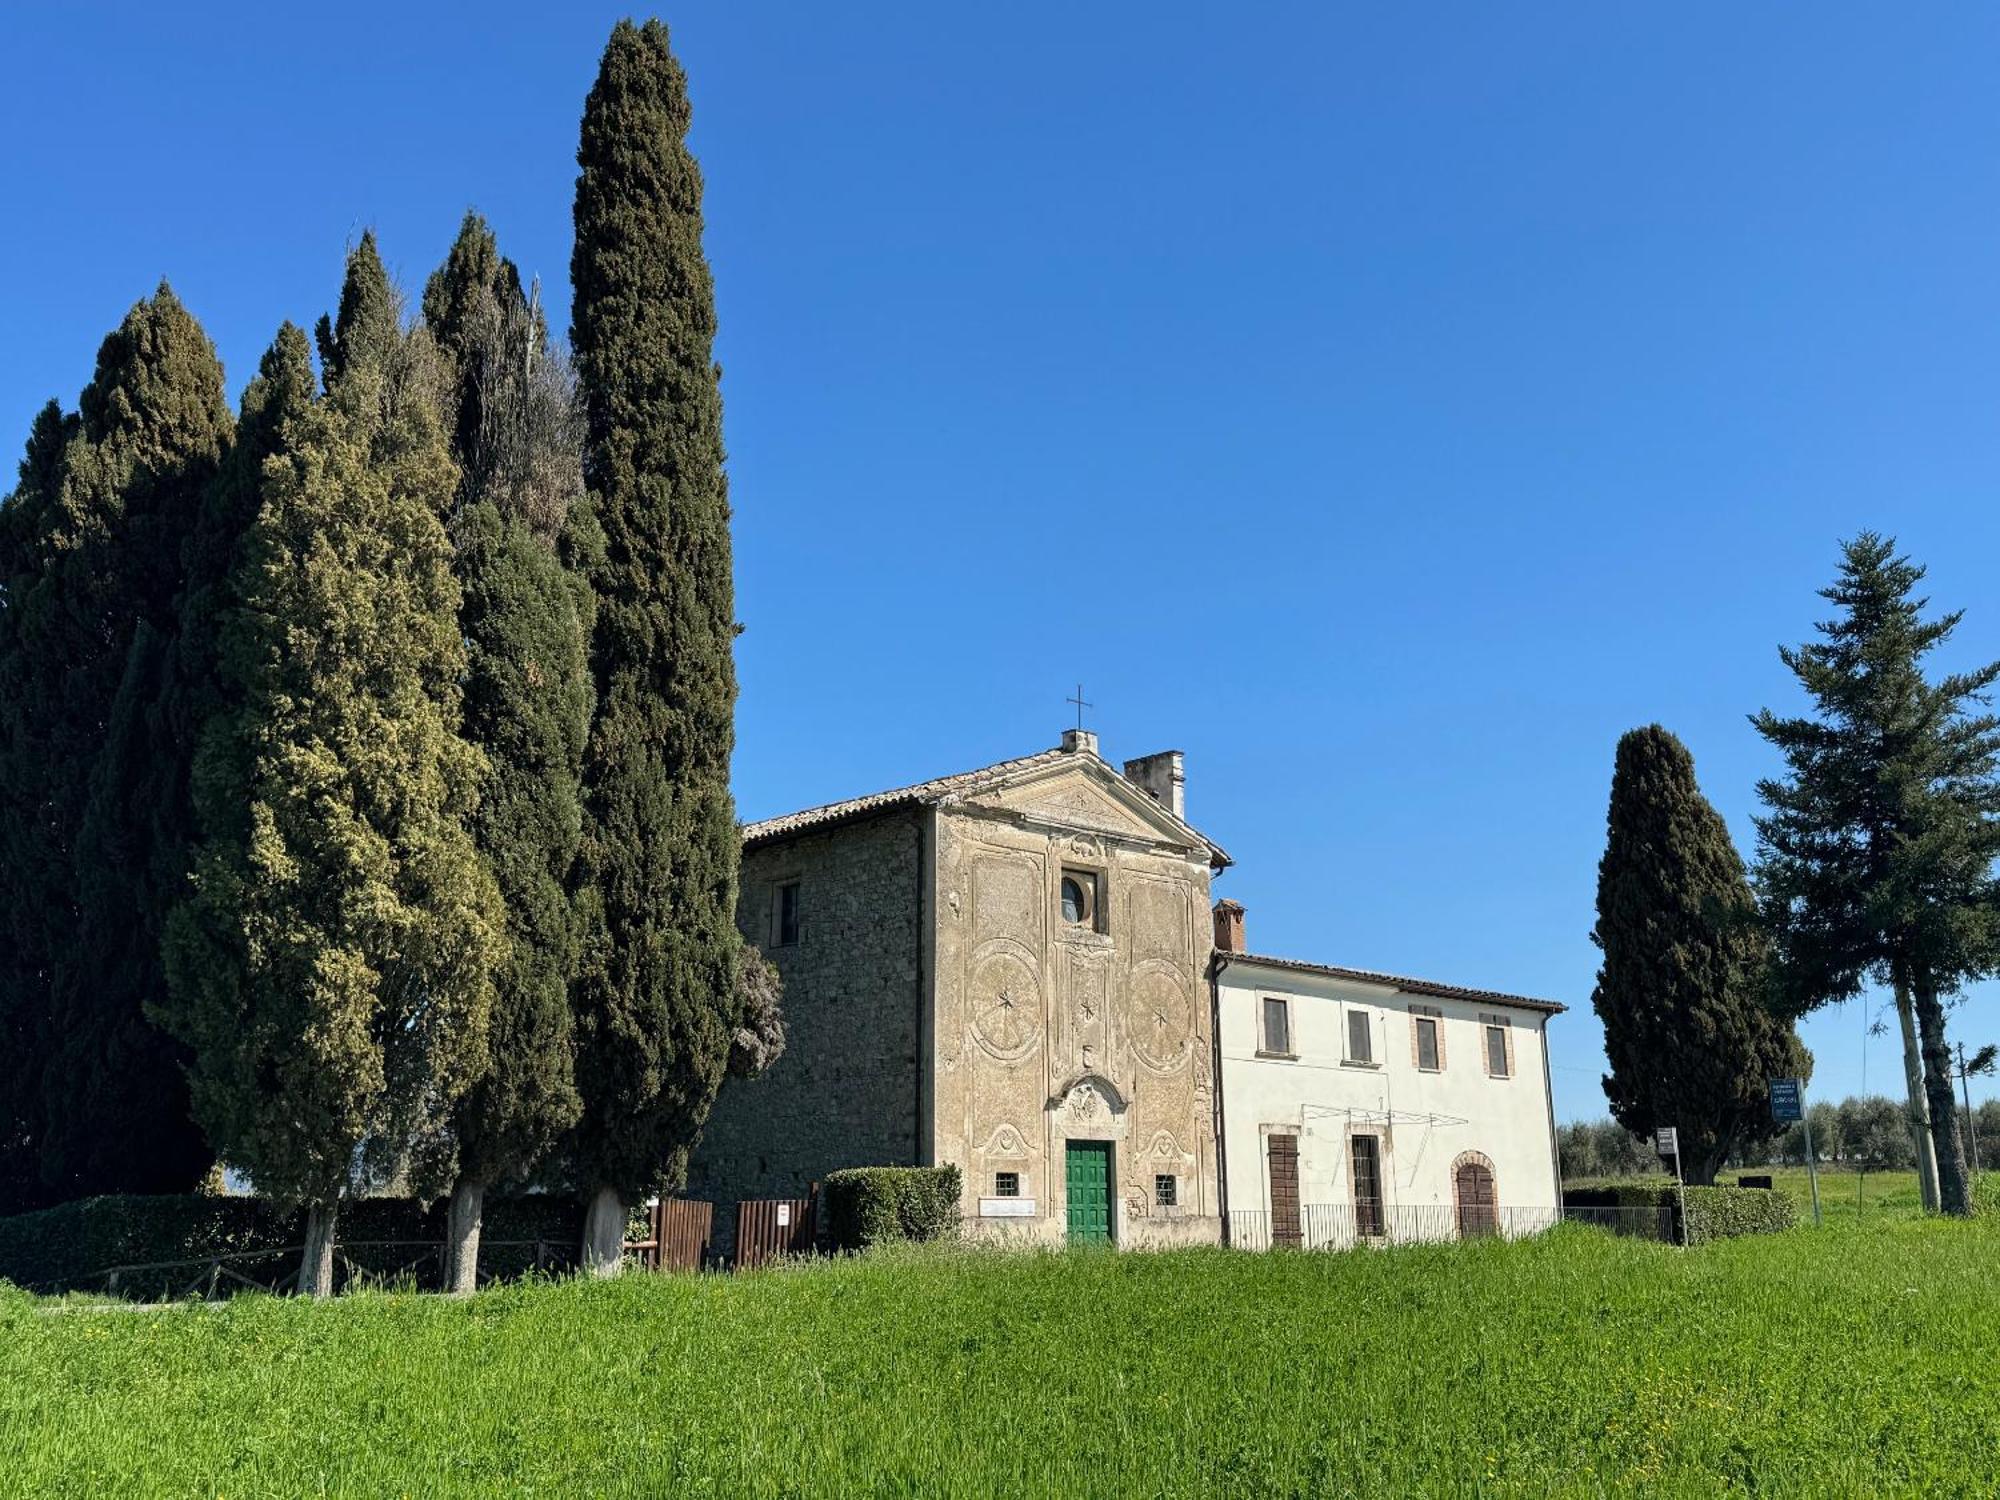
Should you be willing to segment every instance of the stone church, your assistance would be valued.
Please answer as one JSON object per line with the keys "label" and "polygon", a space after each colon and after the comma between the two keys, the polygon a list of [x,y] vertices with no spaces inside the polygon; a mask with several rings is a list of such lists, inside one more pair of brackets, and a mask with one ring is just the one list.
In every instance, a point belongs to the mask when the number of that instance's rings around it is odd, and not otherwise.
{"label": "stone church", "polygon": [[745,826],[739,925],[783,973],[788,1044],[784,1055],[762,1078],[725,1087],[690,1166],[689,1193],[719,1200],[793,1196],[838,1167],[892,1164],[957,1164],[969,1232],[1047,1240],[1104,1239],[1129,1246],[1219,1239],[1221,1222],[1211,997],[1210,878],[1229,858],[1185,821],[1182,756],[1173,750],[1113,767],[1100,758],[1094,734],[1066,732],[1059,749]]}

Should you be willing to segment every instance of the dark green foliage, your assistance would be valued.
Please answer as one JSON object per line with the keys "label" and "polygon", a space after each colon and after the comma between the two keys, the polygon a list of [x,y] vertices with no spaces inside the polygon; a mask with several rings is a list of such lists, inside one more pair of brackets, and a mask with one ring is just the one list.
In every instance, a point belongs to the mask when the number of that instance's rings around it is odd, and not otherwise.
{"label": "dark green foliage", "polygon": [[26,727],[7,706],[27,703],[35,665],[26,655],[21,633],[23,604],[51,569],[54,552],[46,542],[61,478],[62,457],[78,424],[52,400],[35,417],[16,488],[0,506],[0,1213],[38,1206],[54,1196],[41,1177],[35,1146],[48,1011],[48,987],[41,899],[46,890],[33,879],[43,857],[42,824],[29,813],[37,768],[18,739]]}
{"label": "dark green foliage", "polygon": [[[66,1203],[44,1211],[0,1218],[0,1279],[46,1295],[73,1290],[105,1291],[111,1268],[155,1265],[219,1255],[241,1256],[232,1269],[257,1285],[274,1285],[290,1272],[303,1231],[302,1211],[257,1196],[105,1195]],[[569,1269],[580,1224],[575,1201],[546,1194],[488,1199],[484,1272],[509,1276],[537,1266],[552,1273]],[[365,1198],[344,1206],[340,1219],[345,1256],[364,1268],[388,1275],[419,1260],[425,1247],[443,1240],[443,1206],[399,1198]],[[118,1290],[126,1296],[174,1295],[202,1277],[202,1267],[120,1275]],[[435,1263],[417,1263],[414,1276],[420,1287],[436,1286]],[[223,1293],[245,1289],[225,1279]]]}
{"label": "dark green foliage", "polygon": [[1780,654],[1814,704],[1813,716],[1786,718],[1764,709],[1752,722],[1785,757],[1787,777],[1762,781],[1758,880],[1766,926],[1773,933],[1780,1002],[1795,1014],[1850,997],[1869,980],[1906,984],[1916,1013],[1943,1209],[1967,1214],[1971,1202],[1944,1023],[1944,997],[2000,966],[2000,894],[1992,867],[2000,848],[2000,719],[1985,711],[1988,691],[2000,677],[2000,662],[1929,680],[1924,659],[1954,633],[1960,613],[1925,620],[1928,600],[1914,595],[1925,571],[1896,554],[1894,540],[1865,532],[1844,545],[1839,579],[1822,593],[1839,612],[1818,626],[1820,639]]}
{"label": "dark green foliage", "polygon": [[[443,519],[457,484],[441,417],[445,386],[429,336],[403,333],[376,310],[395,305],[370,237],[350,258],[328,395],[285,421],[263,475],[261,510],[239,550],[221,630],[224,707],[203,732],[193,780],[202,835],[191,896],[171,913],[167,944],[171,1024],[193,1049],[194,1107],[218,1153],[279,1199],[329,1205],[349,1190],[362,1144],[377,1168],[405,1170],[417,1191],[439,1188],[455,1168],[448,1128],[451,1105],[484,1068],[492,973],[506,953],[498,895],[464,828],[485,769],[482,756],[457,734],[467,657],[457,621],[461,599]],[[303,373],[291,368],[283,385],[297,390]]]}
{"label": "dark green foliage", "polygon": [[779,970],[756,947],[746,944],[740,952],[738,974],[738,1003],[740,1022],[732,1040],[727,1067],[731,1077],[752,1078],[759,1076],[782,1056],[787,1042],[782,1008],[783,984]]}
{"label": "dark green foliage", "polygon": [[1625,1176],[1661,1170],[1651,1142],[1641,1140],[1611,1119],[1578,1121],[1561,1126],[1558,1131],[1558,1152],[1564,1182],[1603,1176]]}
{"label": "dark green foliage", "polygon": [[1622,1183],[1564,1189],[1564,1210],[1606,1210],[1601,1223],[1617,1231],[1693,1245],[1745,1235],[1776,1233],[1795,1227],[1796,1211],[1788,1194],[1768,1189],[1710,1185],[1679,1188],[1671,1181]]}
{"label": "dark green foliage", "polygon": [[733,587],[711,276],[702,249],[701,176],[684,142],[690,117],[684,77],[670,50],[666,28],[655,20],[642,27],[621,21],[611,38],[583,114],[575,211],[573,346],[587,411],[586,477],[604,535],[604,557],[591,573],[599,604],[592,653],[599,700],[585,772],[587,818],[582,864],[600,922],[578,987],[579,1069],[586,1113],[576,1141],[580,1186],[613,1188],[627,1199],[677,1179],[722,1078],[736,1017],[734,914],[739,848],[729,783],[735,692]]}
{"label": "dark green foliage", "polygon": [[1608,818],[1608,845],[1600,864],[1594,941],[1604,954],[1591,1002],[1604,1026],[1611,1071],[1602,1082],[1614,1116],[1627,1130],[1646,1137],[1662,1126],[1677,1126],[1687,1180],[1708,1183],[1734,1147],[1775,1133],[1768,1106],[1768,1079],[1803,1075],[1809,1060],[1788,1025],[1773,1018],[1762,996],[1764,942],[1756,924],[1754,898],[1724,822],[1698,790],[1691,755],[1676,737],[1656,725],[1626,733],[1618,745]]}
{"label": "dark green foliage", "polygon": [[42,1182],[57,1197],[120,1189],[152,1190],[189,1187],[211,1160],[190,1117],[179,1051],[145,1016],[162,987],[157,921],[175,859],[159,850],[153,808],[163,788],[148,750],[148,712],[173,638],[185,546],[232,430],[220,364],[198,323],[164,284],[105,339],[74,430],[55,452],[60,416],[44,413],[21,494],[10,505],[7,643],[0,652],[0,898],[15,946],[0,1012],[26,1018],[16,1081]]}
{"label": "dark green foliage", "polygon": [[859,1250],[896,1241],[930,1241],[955,1237],[959,1230],[961,1178],[957,1165],[937,1167],[883,1167],[847,1169],[831,1173],[821,1185],[828,1234],[834,1250]]}
{"label": "dark green foliage", "polygon": [[593,599],[571,545],[590,533],[582,496],[580,421],[569,372],[550,349],[545,326],[483,221],[469,213],[446,262],[430,279],[424,298],[425,322],[450,360],[455,458],[463,476],[455,528],[468,660],[463,734],[486,756],[487,769],[470,832],[496,877],[506,909],[510,958],[496,974],[489,1069],[460,1102],[455,1126],[464,1178],[480,1184],[529,1170],[579,1118],[569,986],[578,964],[582,922],[572,884],[582,829],[581,770],[593,698],[587,652]]}

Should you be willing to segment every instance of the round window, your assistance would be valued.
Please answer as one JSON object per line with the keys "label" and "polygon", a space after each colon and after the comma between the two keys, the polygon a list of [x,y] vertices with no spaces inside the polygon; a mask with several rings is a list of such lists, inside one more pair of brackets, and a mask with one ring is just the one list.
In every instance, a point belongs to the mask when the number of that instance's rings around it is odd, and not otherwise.
{"label": "round window", "polygon": [[1077,877],[1065,875],[1061,882],[1061,904],[1063,919],[1068,923],[1081,924],[1087,921],[1090,915],[1083,884]]}

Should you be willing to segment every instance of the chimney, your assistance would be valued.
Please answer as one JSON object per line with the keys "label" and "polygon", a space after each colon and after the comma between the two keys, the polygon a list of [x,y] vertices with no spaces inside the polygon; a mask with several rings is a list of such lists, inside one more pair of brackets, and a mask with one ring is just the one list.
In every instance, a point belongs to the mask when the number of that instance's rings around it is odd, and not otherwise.
{"label": "chimney", "polygon": [[1245,907],[1240,903],[1226,898],[1215,902],[1213,909],[1214,936],[1213,945],[1217,951],[1239,954],[1247,952],[1245,941]]}
{"label": "chimney", "polygon": [[1168,750],[1125,762],[1123,769],[1125,779],[1144,790],[1176,816],[1185,820],[1185,777],[1183,751]]}
{"label": "chimney", "polygon": [[1098,748],[1096,732],[1080,729],[1064,730],[1060,747],[1066,752],[1073,753],[1086,752],[1097,754]]}

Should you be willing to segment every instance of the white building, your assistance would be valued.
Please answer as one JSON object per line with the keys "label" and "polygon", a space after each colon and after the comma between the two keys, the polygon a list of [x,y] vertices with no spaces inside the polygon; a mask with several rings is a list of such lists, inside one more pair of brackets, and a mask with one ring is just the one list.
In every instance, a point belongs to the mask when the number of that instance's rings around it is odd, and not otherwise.
{"label": "white building", "polygon": [[1540,1230],[1559,1218],[1560,1185],[1545,1025],[1566,1007],[1553,1002],[1248,953],[1240,904],[1224,900],[1215,906],[1214,996],[1219,1063],[1224,1205],[1231,1244],[1320,1246]]}

